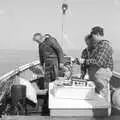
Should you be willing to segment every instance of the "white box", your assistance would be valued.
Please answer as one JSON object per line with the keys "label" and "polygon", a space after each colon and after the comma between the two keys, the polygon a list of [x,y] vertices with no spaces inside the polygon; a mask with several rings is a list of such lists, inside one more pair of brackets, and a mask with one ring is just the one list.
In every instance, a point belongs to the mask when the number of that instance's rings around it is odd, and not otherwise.
{"label": "white box", "polygon": [[54,91],[54,94],[56,98],[60,98],[73,99],[82,99],[80,100],[85,99],[83,100],[88,99],[92,99],[92,95],[93,95],[95,91],[95,87],[92,83],[90,87],[89,84],[86,86],[69,86],[55,87],[53,91]]}
{"label": "white box", "polygon": [[[69,95],[65,98],[59,96],[55,97],[57,96],[55,95],[53,90],[54,88],[54,83],[50,83],[49,86],[49,103],[50,115],[53,116],[97,116],[101,115],[102,116],[106,116],[106,115],[108,112],[109,105],[108,100],[107,102],[104,98],[100,98],[95,92],[92,96],[92,99],[82,99],[79,97],[83,97],[78,95],[78,98],[76,93],[76,96],[74,95],[77,90],[80,92],[81,92],[80,89],[74,90],[73,88],[73,91],[69,89],[71,91],[65,91],[68,92],[72,92],[71,95]],[[67,98],[70,97],[73,96],[75,96],[71,98]],[[63,92],[65,88],[64,88],[62,92]],[[64,96],[66,94],[65,92]],[[103,112],[103,113],[100,112],[104,111]],[[58,93],[57,94],[58,96]]]}

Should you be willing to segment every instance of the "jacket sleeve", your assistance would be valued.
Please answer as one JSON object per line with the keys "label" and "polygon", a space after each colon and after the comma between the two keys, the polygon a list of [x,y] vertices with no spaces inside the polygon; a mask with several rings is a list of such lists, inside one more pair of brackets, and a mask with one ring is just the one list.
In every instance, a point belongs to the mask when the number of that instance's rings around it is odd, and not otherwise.
{"label": "jacket sleeve", "polygon": [[63,51],[61,47],[55,38],[51,38],[53,39],[50,39],[51,44],[50,44],[52,48],[56,51],[58,58],[58,62],[60,63],[64,63],[64,56]]}
{"label": "jacket sleeve", "polygon": [[39,55],[40,65],[44,66],[42,65],[44,65],[44,61],[42,52],[40,48],[40,44],[39,46]]}
{"label": "jacket sleeve", "polygon": [[[85,63],[81,64],[81,78],[84,79],[84,77],[87,71],[87,68]],[[87,57],[87,49],[84,49],[82,52],[81,58],[86,59],[87,59],[88,55]]]}
{"label": "jacket sleeve", "polygon": [[112,56],[112,47],[107,43],[105,42],[101,45],[100,45],[98,53],[95,59],[90,59],[86,60],[86,63],[89,64],[95,64],[100,67],[104,65],[107,61],[107,58],[108,60],[109,56]]}

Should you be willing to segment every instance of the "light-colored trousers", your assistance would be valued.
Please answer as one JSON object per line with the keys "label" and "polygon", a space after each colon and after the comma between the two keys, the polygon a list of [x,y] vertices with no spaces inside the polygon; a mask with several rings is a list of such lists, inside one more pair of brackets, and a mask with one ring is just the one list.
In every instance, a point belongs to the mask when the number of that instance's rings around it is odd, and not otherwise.
{"label": "light-colored trousers", "polygon": [[98,68],[94,66],[91,66],[88,70],[88,72],[90,80],[94,81],[94,82],[96,86],[96,90],[105,97],[106,96],[107,98],[109,90],[108,85],[109,87],[109,82],[112,76],[112,71],[108,68]]}
{"label": "light-colored trousers", "polygon": [[95,74],[95,80],[96,88],[98,84],[98,87],[99,87],[99,83],[101,86],[101,88],[98,88],[100,90],[100,94],[102,94],[102,96],[107,97],[108,95],[109,90],[108,85],[109,87],[109,82],[112,76],[112,71],[108,68],[100,68]]}

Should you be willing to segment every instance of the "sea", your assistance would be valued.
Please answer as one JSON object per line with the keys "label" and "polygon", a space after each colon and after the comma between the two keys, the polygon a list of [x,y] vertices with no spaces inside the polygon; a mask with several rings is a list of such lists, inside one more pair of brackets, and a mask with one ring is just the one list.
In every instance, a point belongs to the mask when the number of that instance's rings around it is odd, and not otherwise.
{"label": "sea", "polygon": [[[26,64],[35,60],[39,60],[38,50],[37,49],[35,50],[15,50],[11,49],[3,50],[4,49],[0,50],[0,76],[1,76],[14,69],[22,65]],[[119,72],[120,74],[120,52],[119,50],[115,50],[117,51],[114,51],[113,55],[114,61],[114,71]],[[73,56],[73,57],[80,56],[81,51],[79,50],[65,50],[64,52],[68,55]]]}

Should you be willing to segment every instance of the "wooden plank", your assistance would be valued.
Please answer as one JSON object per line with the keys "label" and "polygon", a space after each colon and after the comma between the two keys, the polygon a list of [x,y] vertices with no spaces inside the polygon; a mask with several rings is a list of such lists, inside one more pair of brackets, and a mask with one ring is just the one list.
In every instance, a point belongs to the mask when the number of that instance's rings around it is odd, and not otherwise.
{"label": "wooden plank", "polygon": [[73,117],[67,116],[68,117],[65,116],[61,117],[63,116],[59,117],[53,117],[45,116],[41,116],[37,115],[39,116],[34,115],[32,116],[7,116],[0,119],[1,120],[120,120],[120,116],[119,115],[108,117],[75,117],[71,116]]}
{"label": "wooden plank", "polygon": [[87,117],[85,116],[90,117],[100,116],[98,117],[105,116],[103,117],[108,116],[108,109],[106,108],[107,109],[102,108],[104,109],[51,109],[50,111],[50,115],[53,116],[80,116],[78,117],[82,116],[80,117]]}
{"label": "wooden plank", "polygon": [[49,117],[47,116],[43,117],[45,116],[34,115],[36,116],[32,115],[34,116],[21,116],[17,115],[19,116],[3,116],[1,120],[49,120]]}

